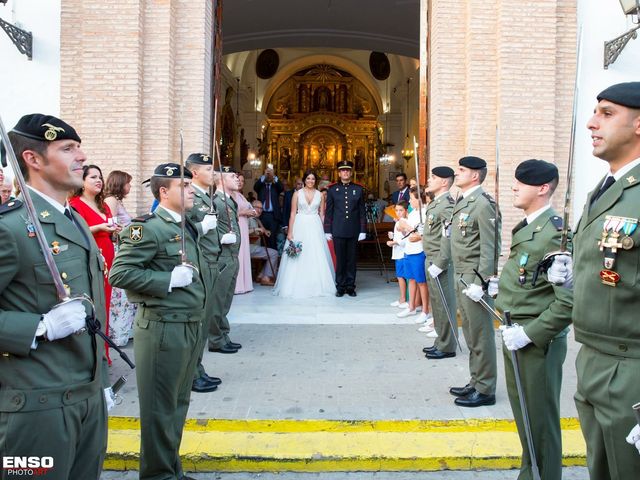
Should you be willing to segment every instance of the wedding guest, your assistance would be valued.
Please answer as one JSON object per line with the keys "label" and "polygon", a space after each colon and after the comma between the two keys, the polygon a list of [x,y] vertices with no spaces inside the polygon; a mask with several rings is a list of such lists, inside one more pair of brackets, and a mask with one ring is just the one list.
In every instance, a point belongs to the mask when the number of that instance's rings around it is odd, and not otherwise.
{"label": "wedding guest", "polygon": [[6,183],[0,183],[0,204],[3,204],[8,202],[11,197],[12,193],[12,187],[10,184]]}
{"label": "wedding guest", "polygon": [[262,201],[263,205],[263,212],[260,218],[264,226],[272,232],[269,238],[269,248],[277,248],[277,233],[282,223],[288,221],[288,219],[283,219],[280,204],[280,194],[284,189],[282,184],[271,167],[268,167],[260,178],[255,183],[253,189],[256,193],[258,200]]}
{"label": "wedding guest", "polygon": [[[87,223],[105,262],[104,272],[105,276],[104,282],[106,311],[106,322],[105,329],[109,332],[109,321],[111,286],[108,281],[108,273],[113,263],[114,257],[113,235],[121,231],[121,227],[114,223],[110,208],[104,201],[104,181],[101,169],[95,165],[83,165],[83,187],[75,191],[69,203],[83,218]],[[105,350],[109,364],[111,364],[108,346],[105,342]]]}
{"label": "wedding guest", "polygon": [[[128,301],[125,291],[116,287],[112,287],[111,299],[109,313],[109,325],[108,334],[117,346],[125,346],[133,335],[133,323],[137,309],[137,305]],[[132,176],[125,171],[115,170],[108,174],[105,186],[105,202],[115,216],[114,220],[120,228],[126,228],[131,222],[131,216],[124,206],[123,199],[130,193]],[[117,236],[114,245],[114,251],[117,255],[119,247]]]}
{"label": "wedding guest", "polygon": [[243,173],[238,173],[237,176],[239,184],[239,190],[231,192],[231,196],[238,206],[238,221],[240,232],[240,246],[238,255],[239,269],[236,281],[234,294],[242,294],[250,292],[253,290],[251,267],[250,247],[249,236],[249,226],[248,219],[257,216],[256,212],[241,192],[244,186],[245,179]]}
{"label": "wedding guest", "polygon": [[257,217],[262,213],[262,204],[259,200],[255,200],[252,205],[258,216],[248,218],[249,228],[249,234],[255,236],[250,245],[250,254],[251,258],[266,260],[261,271],[257,276],[257,280],[261,285],[272,286],[275,284],[275,280],[278,262],[278,252],[261,244],[272,233],[265,228]]}
{"label": "wedding guest", "polygon": [[401,219],[407,220],[408,212],[408,206],[406,202],[401,201],[395,205],[395,209],[398,220],[395,224],[393,232],[388,232],[390,240],[387,242],[387,246],[392,247],[392,258],[395,262],[396,273],[399,289],[399,295],[398,299],[390,304],[390,306],[405,309],[409,306],[406,300],[407,289],[404,257],[404,252],[406,241],[403,234],[399,228]]}

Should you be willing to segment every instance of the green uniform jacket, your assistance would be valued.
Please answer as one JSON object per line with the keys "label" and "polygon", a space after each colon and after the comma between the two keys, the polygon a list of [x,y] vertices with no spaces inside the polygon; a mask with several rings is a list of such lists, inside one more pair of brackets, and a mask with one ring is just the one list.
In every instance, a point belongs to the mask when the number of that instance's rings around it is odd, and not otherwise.
{"label": "green uniform jacket", "polygon": [[[536,285],[532,285],[532,278],[539,263],[547,253],[558,251],[560,247],[562,224],[562,219],[556,215],[553,209],[549,208],[531,223],[513,233],[510,255],[501,272],[496,307],[501,311],[509,310],[513,321],[522,324],[527,335],[537,347],[544,348],[557,334],[566,334],[566,327],[571,323],[572,301],[572,292],[568,289],[549,283],[545,274],[537,276]],[[519,281],[521,265],[524,270],[525,282],[523,286]]]}
{"label": "green uniform jacket", "polygon": [[[73,335],[51,342],[39,342],[36,349],[31,349],[37,326],[43,315],[59,302],[54,284],[35,236],[29,237],[27,209],[18,200],[2,205],[0,213],[0,392],[8,388],[25,391],[62,388],[89,383],[95,377],[99,386],[108,387],[103,342],[97,340],[97,352],[92,344],[92,336],[88,334]],[[31,195],[48,244],[57,249],[54,259],[65,284],[69,287],[71,296],[86,294],[94,301],[97,319],[105,325],[104,261],[84,220],[74,213],[77,226],[32,190]],[[0,411],[16,411],[26,406],[24,402],[15,404],[8,410],[4,396],[0,394]],[[95,368],[98,358],[99,368]]]}
{"label": "green uniform jacket", "polygon": [[[217,229],[213,229],[209,231],[204,236],[200,223],[209,212],[211,207],[211,198],[196,187],[194,187],[194,204],[188,215],[191,220],[198,228],[200,248],[205,259],[210,262],[216,261],[220,251],[219,235]],[[214,205],[214,213],[218,212]]]}
{"label": "green uniform jacket", "polygon": [[573,318],[576,340],[599,351],[612,355],[635,358],[640,358],[640,322],[637,315],[640,310],[640,228],[636,228],[631,237],[633,241],[633,247],[627,250],[618,247],[614,268],[609,269],[619,273],[620,279],[615,287],[603,284],[600,277],[603,266],[604,254],[599,250],[598,242],[601,238],[607,215],[640,219],[640,166],[636,166],[615,183],[597,200],[589,212],[590,200],[594,192],[589,195],[583,214],[576,228],[574,239],[574,301]]}
{"label": "green uniform jacket", "polygon": [[443,228],[450,220],[455,201],[448,191],[435,199],[426,206],[425,213],[426,219],[423,232],[423,248],[429,262],[435,265],[443,270],[447,270],[451,261],[451,257],[450,240],[443,233]]}
{"label": "green uniform jacket", "polygon": [[[238,221],[237,204],[231,197],[227,196],[227,201],[225,202],[223,190],[217,190],[213,198],[214,204],[218,212],[218,219],[217,228],[220,239],[226,232],[233,231],[236,235],[236,241],[234,244],[221,246],[223,254],[237,256],[240,248],[240,231]],[[228,213],[230,213],[231,217],[230,219]]]}
{"label": "green uniform jacket", "polygon": [[[129,300],[151,308],[170,310],[174,309],[200,311],[204,308],[205,292],[200,275],[194,275],[192,284],[185,288],[177,288],[169,292],[170,279],[173,268],[181,263],[181,233],[180,224],[160,205],[154,214],[132,220],[132,224],[120,233],[121,246],[113,264],[109,277],[112,286],[125,289]],[[200,252],[195,239],[186,231],[187,261],[200,269]]]}
{"label": "green uniform jacket", "polygon": [[[495,235],[494,222],[498,220],[498,231],[501,231],[501,220],[499,212],[496,220],[496,205],[489,195],[480,187],[464,198],[460,199],[453,209],[453,219],[451,227],[451,247],[453,264],[456,275],[465,274],[473,274],[475,269],[486,279],[495,273],[494,256]],[[476,278],[473,283],[480,284],[480,280]],[[500,236],[498,236],[498,251],[500,247]]]}

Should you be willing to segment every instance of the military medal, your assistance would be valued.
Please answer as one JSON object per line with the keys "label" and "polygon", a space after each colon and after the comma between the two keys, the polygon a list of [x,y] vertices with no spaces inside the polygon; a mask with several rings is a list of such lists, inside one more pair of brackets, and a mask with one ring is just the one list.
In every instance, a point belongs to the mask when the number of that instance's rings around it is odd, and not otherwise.
{"label": "military medal", "polygon": [[427,221],[428,225],[431,226],[433,225],[434,221],[434,216],[433,214],[429,214]]}
{"label": "military medal", "polygon": [[518,280],[520,284],[520,285],[524,285],[526,281],[526,272],[524,267],[528,261],[529,255],[528,253],[523,253],[519,261],[519,270],[518,268],[519,274]]}
{"label": "military medal", "polygon": [[36,237],[36,231],[34,226],[31,222],[31,221],[24,217],[23,217],[26,227],[29,239],[30,238]]}
{"label": "military medal", "polygon": [[458,225],[461,231],[461,236],[466,236],[467,220],[469,218],[469,214],[463,213],[461,213],[459,217],[459,223]]}
{"label": "military medal", "polygon": [[615,287],[618,282],[620,281],[621,277],[617,272],[607,269],[600,271],[599,275],[603,284],[610,286]]}
{"label": "military medal", "polygon": [[51,251],[53,255],[58,255],[60,252],[60,246],[58,241],[53,241]]}
{"label": "military medal", "polygon": [[621,240],[620,243],[623,249],[630,250],[634,245],[634,241],[631,236],[637,227],[638,221],[637,219],[629,218],[624,219],[625,222],[623,227],[623,231],[625,235]]}

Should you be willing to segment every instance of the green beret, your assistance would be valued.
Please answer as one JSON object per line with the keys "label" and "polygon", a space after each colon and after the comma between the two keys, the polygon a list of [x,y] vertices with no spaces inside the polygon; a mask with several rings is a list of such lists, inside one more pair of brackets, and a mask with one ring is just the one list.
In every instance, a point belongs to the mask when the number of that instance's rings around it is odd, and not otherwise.
{"label": "green beret", "polygon": [[21,136],[36,140],[49,142],[69,139],[80,143],[81,139],[73,127],[55,116],[39,114],[37,113],[23,116],[12,130],[12,132]]}
{"label": "green beret", "polygon": [[559,178],[559,174],[556,165],[542,160],[530,159],[522,162],[518,165],[515,171],[515,178],[522,183],[527,185],[538,186],[548,183]]}
{"label": "green beret", "polygon": [[[180,178],[180,165],[175,163],[165,163],[157,166],[154,170],[153,177],[174,178]],[[184,178],[192,179],[192,174],[189,169],[185,168],[184,171]]]}
{"label": "green beret", "polygon": [[187,159],[186,163],[198,165],[212,165],[212,157],[206,154],[200,153],[191,153]]}
{"label": "green beret", "polygon": [[347,160],[343,160],[339,162],[338,162],[336,166],[338,170],[347,169],[352,170],[353,168],[353,162]]}
{"label": "green beret", "polygon": [[459,161],[459,165],[467,168],[474,169],[481,169],[487,167],[486,161],[481,158],[474,156],[464,156]]}
{"label": "green beret", "polygon": [[636,81],[637,82],[629,82],[616,84],[609,87],[602,91],[597,97],[597,101],[607,100],[620,105],[631,108],[640,108],[640,82]]}
{"label": "green beret", "polygon": [[439,167],[434,167],[431,171],[432,174],[438,177],[443,178],[449,178],[454,177],[455,173],[453,169],[449,167],[445,166],[437,166]]}

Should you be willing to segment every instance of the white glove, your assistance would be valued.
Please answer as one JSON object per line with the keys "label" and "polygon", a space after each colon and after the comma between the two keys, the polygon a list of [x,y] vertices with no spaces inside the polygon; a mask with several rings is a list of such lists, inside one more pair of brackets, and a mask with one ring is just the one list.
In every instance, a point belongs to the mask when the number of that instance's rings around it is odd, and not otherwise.
{"label": "white glove", "polygon": [[358,241],[362,241],[366,239],[366,233],[359,233],[358,237]]}
{"label": "white glove", "polygon": [[171,273],[170,285],[168,291],[171,292],[173,288],[178,288],[185,287],[189,285],[193,282],[193,269],[187,266],[183,265],[177,265]]}
{"label": "white glove", "polygon": [[487,293],[490,297],[494,298],[498,296],[499,290],[499,277],[495,276],[493,276],[489,278],[488,288],[487,289]]}
{"label": "white glove", "polygon": [[206,234],[217,227],[217,215],[213,214],[206,214],[201,223],[203,234],[207,235]]}
{"label": "white glove", "polygon": [[498,328],[502,333],[503,341],[508,350],[512,351],[520,349],[532,342],[525,332],[523,327],[519,325],[515,324],[513,326],[509,327],[502,325]]}
{"label": "white glove", "polygon": [[220,242],[221,244],[226,245],[235,244],[237,240],[236,235],[234,232],[230,232],[226,233],[221,237]]}
{"label": "white glove", "polygon": [[45,335],[48,340],[51,341],[64,338],[86,327],[86,311],[81,299],[77,298],[55,307],[47,313],[43,315],[42,320],[46,328]]}
{"label": "white glove", "polygon": [[332,239],[332,234],[330,233],[325,233],[325,237],[327,241],[331,241]]}
{"label": "white glove", "polygon": [[423,224],[419,224],[417,228],[417,232],[419,235],[423,235],[424,231],[424,226]]}
{"label": "white glove", "polygon": [[639,452],[640,454],[640,427],[639,425],[635,425],[629,433],[627,437],[626,438],[627,443],[632,444],[630,445],[635,445]]}
{"label": "white glove", "polygon": [[429,266],[427,270],[431,277],[434,278],[438,277],[443,271],[443,269],[439,268],[437,265],[433,264]]}
{"label": "white glove", "polygon": [[115,405],[114,395],[111,387],[110,387],[103,389],[104,393],[106,406],[108,413]]}
{"label": "white glove", "polygon": [[573,288],[573,275],[572,258],[568,255],[563,254],[561,255],[556,255],[551,266],[548,270],[547,275],[549,282],[558,285],[560,285],[566,288]]}
{"label": "white glove", "polygon": [[468,297],[475,302],[478,302],[483,296],[484,292],[481,286],[476,284],[470,284],[467,288],[462,291]]}

